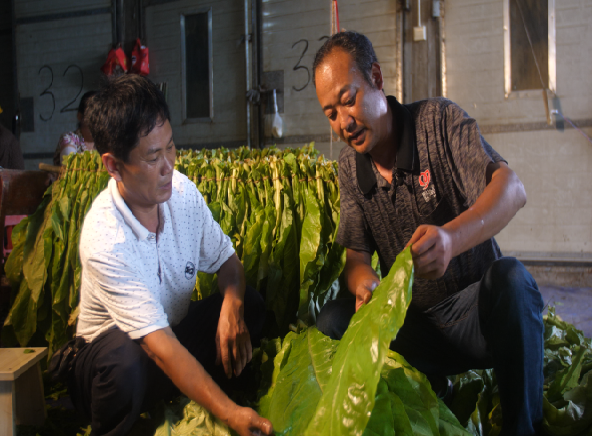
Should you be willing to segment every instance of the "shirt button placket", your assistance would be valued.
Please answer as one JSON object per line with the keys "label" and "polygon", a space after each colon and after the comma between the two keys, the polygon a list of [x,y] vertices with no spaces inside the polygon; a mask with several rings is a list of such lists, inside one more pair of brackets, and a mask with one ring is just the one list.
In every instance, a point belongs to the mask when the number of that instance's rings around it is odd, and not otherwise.
{"label": "shirt button placket", "polygon": [[162,284],[162,272],[159,254],[158,249],[158,245],[156,239],[156,234],[150,232],[147,238],[150,242],[150,243],[154,244],[155,254],[156,252],[157,266],[158,264],[157,271],[157,275],[159,279],[159,283]]}

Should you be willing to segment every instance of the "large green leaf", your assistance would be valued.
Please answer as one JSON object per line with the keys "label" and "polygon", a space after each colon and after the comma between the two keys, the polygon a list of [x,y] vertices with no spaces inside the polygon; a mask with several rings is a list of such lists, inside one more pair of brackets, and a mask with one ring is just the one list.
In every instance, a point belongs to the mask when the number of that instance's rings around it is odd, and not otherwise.
{"label": "large green leaf", "polygon": [[325,255],[320,248],[321,243],[322,220],[319,201],[315,196],[314,190],[306,190],[305,197],[307,213],[304,219],[302,226],[299,256],[300,260],[300,278],[299,317],[308,320],[310,294],[318,283],[319,279],[319,272],[325,261]]}
{"label": "large green leaf", "polygon": [[244,242],[242,263],[244,267],[246,283],[254,288],[257,284],[257,276],[259,265],[259,261],[261,254],[261,246],[260,241],[263,225],[265,218],[265,212],[264,208],[260,207],[254,211],[254,222],[247,232]]}
{"label": "large green leaf", "polygon": [[583,361],[585,357],[585,353],[587,352],[586,348],[579,346],[572,357],[572,364],[567,368],[557,372],[555,378],[548,388],[546,395],[548,400],[553,403],[562,397],[564,393],[576,387],[579,383]]}
{"label": "large green leaf", "polygon": [[439,409],[439,431],[441,435],[455,435],[459,436],[464,435],[470,435],[461,425],[457,418],[452,412],[444,403],[441,399],[438,399]]}
{"label": "large green leaf", "polygon": [[376,289],[370,302],[364,306],[352,317],[350,324],[341,341],[333,361],[331,378],[317,408],[314,416],[306,431],[307,435],[360,435],[365,429],[375,402],[375,396],[383,365],[391,343],[395,338],[399,329],[403,324],[406,312],[412,298],[413,266],[411,253],[409,248],[399,254],[389,273]]}
{"label": "large green leaf", "polygon": [[[278,240],[276,245],[272,250],[269,260],[268,280],[266,290],[266,306],[274,312],[278,327],[284,332],[290,323],[295,321],[298,305],[299,254],[296,227],[294,223],[293,212],[288,206],[282,210],[282,216],[278,233]],[[284,193],[285,205],[289,205],[288,194]]]}
{"label": "large green leaf", "polygon": [[177,401],[163,405],[161,425],[156,430],[154,436],[227,436],[231,435],[231,431],[228,426],[203,407],[186,397],[182,397]]}
{"label": "large green leaf", "polygon": [[411,427],[415,435],[438,435],[439,431],[438,427],[439,413],[438,401],[425,375],[420,372],[408,364],[402,356],[390,350],[382,371],[382,375],[391,391],[396,394],[402,400]]}
{"label": "large green leaf", "polygon": [[28,224],[29,224],[29,218],[27,217],[14,227],[11,235],[13,246],[13,248],[6,261],[5,266],[5,273],[12,286],[18,287],[22,277],[23,257],[23,253]]}
{"label": "large green leaf", "polygon": [[276,356],[275,361],[278,370],[273,377],[272,385],[267,395],[260,400],[260,413],[271,421],[277,435],[304,435],[309,419],[314,415],[318,402],[326,388],[332,369],[332,359],[338,342],[332,340],[318,331],[314,326],[299,335],[289,334],[285,340],[281,352]]}
{"label": "large green leaf", "polygon": [[555,405],[551,403],[544,397],[544,428],[549,435],[591,435],[592,413],[592,394],[591,371],[589,371],[583,377],[579,385],[573,388],[564,394],[562,405]]}
{"label": "large green leaf", "polygon": [[[270,419],[277,433],[284,435],[361,435],[366,428],[375,404],[375,397],[390,343],[395,337],[402,324],[411,299],[413,266],[410,251],[406,251],[399,255],[390,273],[375,291],[372,300],[357,312],[340,342],[330,340],[313,327],[298,336],[291,334],[284,340],[282,358],[275,359],[277,377],[260,403],[260,413]],[[381,422],[381,417],[389,417],[392,423],[385,428],[382,423],[375,422],[370,430],[371,434],[394,428],[392,403],[398,403],[395,398],[384,396],[384,386],[380,394],[380,407],[376,414]],[[397,429],[410,429],[401,426]]]}
{"label": "large green leaf", "polygon": [[23,249],[23,278],[17,298],[14,303],[10,316],[12,325],[15,331],[16,336],[21,346],[26,346],[37,329],[37,318],[38,304],[43,301],[43,289],[47,276],[47,268],[50,261],[52,246],[51,241],[51,210],[49,206],[51,202],[50,190],[48,190],[36,212],[31,216]]}
{"label": "large green leaf", "polygon": [[265,218],[262,227],[262,231],[260,237],[260,242],[261,254],[258,267],[257,276],[256,289],[261,292],[262,289],[262,283],[268,276],[270,254],[272,250],[273,242],[273,233],[276,221],[276,209],[272,206],[265,206]]}
{"label": "large green leaf", "polygon": [[[368,424],[364,431],[363,435],[369,436],[400,435],[395,432],[394,421],[392,406],[392,399],[393,393],[389,391],[389,388],[386,382],[382,379],[380,379],[377,389],[375,401],[375,405],[372,411]],[[406,435],[412,435],[413,432],[411,427],[406,427]]]}

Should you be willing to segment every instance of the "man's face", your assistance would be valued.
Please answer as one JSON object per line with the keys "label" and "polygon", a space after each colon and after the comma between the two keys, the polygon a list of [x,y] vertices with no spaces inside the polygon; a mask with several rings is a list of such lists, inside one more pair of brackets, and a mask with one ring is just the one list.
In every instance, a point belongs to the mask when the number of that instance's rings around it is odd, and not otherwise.
{"label": "man's face", "polygon": [[176,151],[172,136],[172,129],[168,120],[163,123],[159,122],[148,135],[140,137],[139,144],[130,152],[127,164],[118,160],[117,167],[120,178],[118,185],[119,190],[130,209],[139,208],[149,208],[157,204],[165,202],[171,197],[172,189],[172,179],[176,155]]}
{"label": "man's face", "polygon": [[385,115],[388,111],[386,99],[381,90],[383,85],[381,71],[378,64],[374,64],[371,73],[372,87],[367,81],[350,55],[341,49],[334,49],[317,68],[315,73],[316,81],[316,93],[323,110],[328,119],[333,130],[343,141],[360,153],[369,153],[381,140],[386,138],[388,131]]}

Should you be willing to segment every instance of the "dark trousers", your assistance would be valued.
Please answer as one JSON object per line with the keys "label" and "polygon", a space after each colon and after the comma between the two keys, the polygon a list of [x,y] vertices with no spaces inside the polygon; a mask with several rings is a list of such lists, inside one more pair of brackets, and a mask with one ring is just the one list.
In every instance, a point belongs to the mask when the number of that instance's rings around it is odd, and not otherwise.
{"label": "dark trousers", "polygon": [[[502,433],[509,435],[532,435],[538,431],[543,418],[543,325],[542,316],[543,302],[536,283],[520,262],[513,258],[506,257],[494,262],[480,281],[451,296],[424,312],[408,311],[403,325],[390,348],[404,356],[409,363],[427,375],[455,375],[471,369],[494,368],[497,378],[503,417]],[[328,302],[322,309],[316,322],[319,330],[334,339],[341,339],[355,310],[354,297]]]}
{"label": "dark trousers", "polygon": [[[69,392],[73,402],[79,412],[90,418],[93,435],[124,435],[129,431],[141,412],[151,408],[161,399],[170,399],[180,393],[173,383],[146,353],[139,344],[118,328],[114,328],[103,333],[90,343],[86,344],[78,351],[73,368],[69,376]],[[201,364],[205,369],[222,388],[228,390],[231,385],[253,375],[249,372],[243,372],[237,381],[228,381],[221,365],[216,366],[216,348],[215,339],[222,302],[221,293],[216,293],[201,301],[192,302],[187,316],[173,330],[179,341]],[[245,295],[244,317],[253,345],[258,346],[265,317],[265,306],[261,295],[251,287],[247,287]]]}

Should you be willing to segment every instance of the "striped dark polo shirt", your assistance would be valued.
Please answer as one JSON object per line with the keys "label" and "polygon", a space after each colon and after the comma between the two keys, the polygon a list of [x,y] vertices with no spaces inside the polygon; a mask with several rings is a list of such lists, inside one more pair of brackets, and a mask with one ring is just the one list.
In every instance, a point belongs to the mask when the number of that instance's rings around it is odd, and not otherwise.
{"label": "striped dark polo shirt", "polygon": [[[387,99],[392,111],[395,131],[400,140],[391,185],[379,174],[370,156],[356,153],[350,146],[343,147],[339,159],[339,181],[341,200],[341,213],[337,240],[341,245],[354,250],[378,253],[382,275],[387,274],[397,255],[402,250],[420,224],[443,226],[473,205],[486,186],[486,167],[490,163],[504,160],[483,138],[475,120],[456,104],[446,98],[434,98],[404,105],[400,104],[394,97],[388,95]],[[443,277],[433,280],[414,278],[411,309],[426,310],[449,296],[480,280],[491,263],[502,255],[495,239],[491,238],[452,259]]]}

